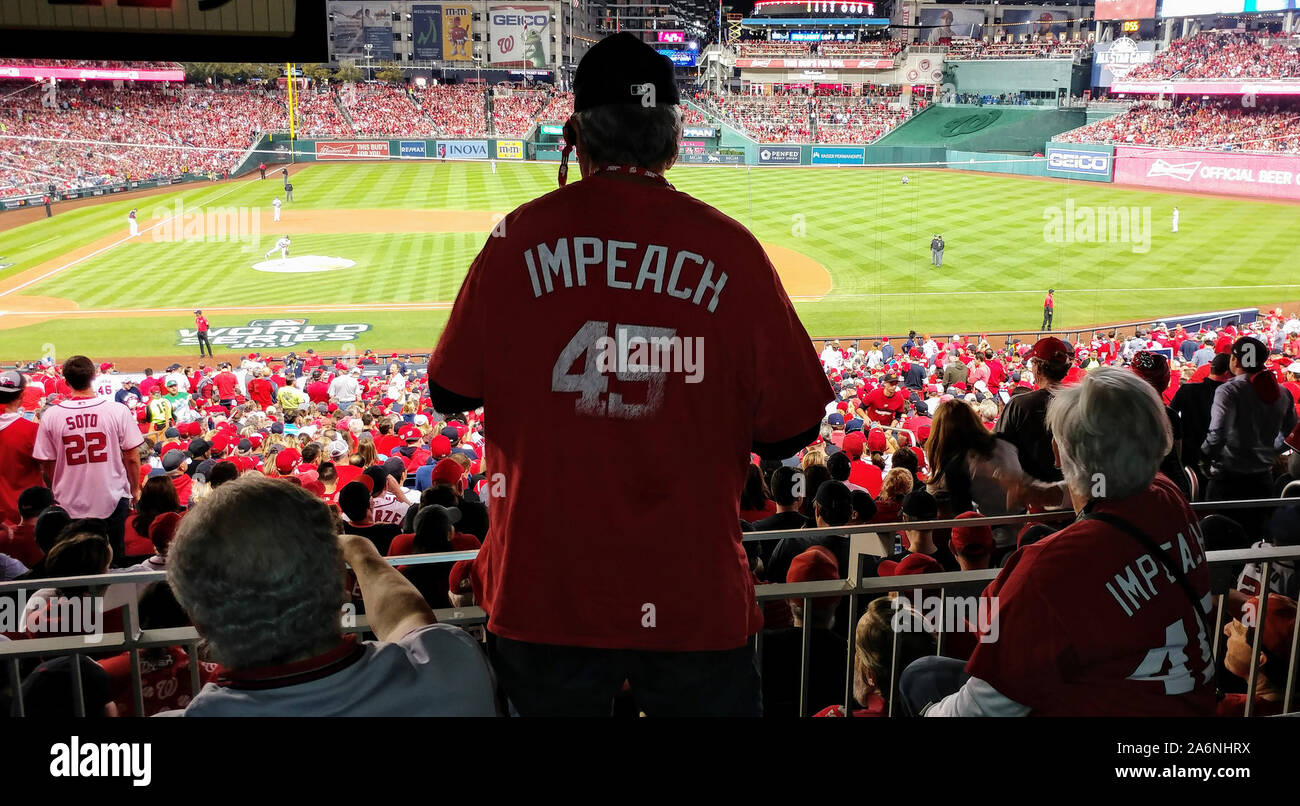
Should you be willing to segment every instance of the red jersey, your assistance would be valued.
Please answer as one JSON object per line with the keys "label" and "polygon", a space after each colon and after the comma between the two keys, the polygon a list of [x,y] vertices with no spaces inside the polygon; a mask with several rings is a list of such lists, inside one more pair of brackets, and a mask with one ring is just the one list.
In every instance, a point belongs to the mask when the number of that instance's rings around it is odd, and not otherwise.
{"label": "red jersey", "polygon": [[[1205,716],[1214,714],[1213,662],[1208,641],[1184,592],[1137,540],[1098,520],[1079,520],[1047,538],[1018,550],[983,594],[998,599],[998,640],[978,643],[966,671],[990,684],[1001,694],[1030,708],[1033,716]],[[1204,606],[1209,603],[1209,573],[1196,517],[1174,483],[1159,473],[1147,490],[1118,502],[1099,501],[1094,510],[1123,517],[1144,531],[1165,550],[1165,558],[1185,573]]]}
{"label": "red jersey", "polygon": [[9,526],[0,523],[0,554],[6,554],[31,569],[44,557],[44,552],[35,541],[34,534],[35,520],[26,523]]}
{"label": "red jersey", "polygon": [[858,460],[851,460],[849,483],[857,485],[867,490],[873,499],[879,496],[883,485],[883,475],[881,469],[869,462]]}
{"label": "red jersey", "polygon": [[[739,501],[753,444],[787,441],[817,426],[834,395],[806,332],[761,245],[741,225],[701,202],[659,183],[628,181],[600,173],[546,195],[507,215],[502,238],[490,238],[470,268],[429,366],[430,383],[482,401],[494,414],[485,460],[494,473],[503,473],[508,495],[493,501],[490,529],[473,568],[473,584],[495,634],[521,641],[618,649],[698,651],[737,648],[762,627],[739,527]],[[531,359],[509,373],[487,371],[511,345],[507,333],[529,330]],[[664,472],[688,455],[697,465],[691,473]],[[675,360],[661,349],[640,349],[651,337],[671,345]],[[689,545],[690,562],[680,562],[683,545]],[[596,450],[575,450],[575,438]],[[594,605],[574,609],[575,599]]]}
{"label": "red jersey", "polygon": [[[144,716],[151,716],[163,711],[183,709],[193,697],[188,653],[180,647],[166,647],[159,657],[146,657],[152,653],[141,652],[140,663]],[[123,653],[98,663],[109,675],[112,695],[120,716],[135,716],[131,684],[130,653]],[[216,681],[219,667],[215,664],[200,662],[199,686]]]}
{"label": "red jersey", "polygon": [[893,397],[887,397],[884,393],[884,387],[872,390],[865,399],[863,407],[871,421],[889,427],[902,412],[906,406],[907,396],[901,389],[896,389]]}
{"label": "red jersey", "polygon": [[312,403],[329,403],[328,383],[323,381],[316,381],[307,383],[304,390]]}
{"label": "red jersey", "polygon": [[206,317],[199,315],[195,317],[196,330],[200,333],[206,333],[209,329],[209,325]]}
{"label": "red jersey", "polygon": [[217,389],[219,399],[224,400],[230,400],[235,398],[238,393],[238,379],[231,371],[224,371],[219,373],[213,378],[213,382]]}
{"label": "red jersey", "polygon": [[273,405],[273,396],[275,389],[275,385],[271,380],[264,378],[256,378],[249,381],[247,385],[250,399],[257,403],[263,410],[267,407]]}
{"label": "red jersey", "polygon": [[33,457],[38,424],[16,413],[10,414],[0,414],[0,523],[18,523],[21,519],[18,514],[17,501],[20,494],[29,487],[45,485],[39,462]]}

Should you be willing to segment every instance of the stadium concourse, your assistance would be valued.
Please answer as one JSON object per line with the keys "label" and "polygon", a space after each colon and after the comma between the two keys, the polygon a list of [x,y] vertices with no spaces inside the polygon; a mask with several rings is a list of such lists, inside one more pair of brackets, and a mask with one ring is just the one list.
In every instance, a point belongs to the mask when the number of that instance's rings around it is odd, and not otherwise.
{"label": "stadium concourse", "polygon": [[[19,580],[39,589],[44,578],[168,569],[169,543],[195,507],[241,476],[273,480],[250,505],[265,507],[315,499],[329,505],[337,531],[359,538],[387,557],[479,549],[500,494],[485,452],[491,440],[482,408],[453,414],[435,411],[424,366],[397,352],[330,359],[309,350],[300,355],[247,354],[238,364],[198,362],[145,369],[143,381],[115,381],[116,368],[79,357],[0,373],[0,581]],[[1060,480],[1041,417],[1047,398],[1105,367],[1124,367],[1157,390],[1178,439],[1160,469],[1192,498],[1204,499],[1226,467],[1255,451],[1266,470],[1230,490],[1233,498],[1270,498],[1300,481],[1300,317],[1277,310],[1250,324],[1190,332],[1157,324],[1124,340],[1102,331],[1068,344],[1055,338],[995,345],[979,337],[918,335],[854,342],[827,341],[820,355],[822,371],[836,393],[815,440],[783,462],[753,459],[736,509],[746,531],[822,528],[811,536],[745,544],[755,585],[845,579],[849,538],[832,532],[880,522],[884,555],[868,558],[866,575],[882,577],[997,568],[1060,528],[1059,518],[1008,526],[926,529],[925,521],[1019,513],[1006,492]],[[64,485],[56,498],[41,475],[39,425],[62,405],[75,404],[85,383],[92,389],[119,389],[112,397],[129,415],[128,468],[140,486],[138,507],[118,519],[118,535],[100,521],[76,521],[93,495]],[[849,645],[842,626],[851,617],[842,598],[807,600],[765,600],[762,617],[764,698],[767,715],[799,714],[800,639],[806,619],[814,631],[805,712],[842,717]],[[855,717],[891,713],[888,668],[896,621],[889,599],[860,598],[852,667]],[[1278,713],[1300,575],[1286,562],[1273,566],[1265,663],[1254,713]],[[1300,535],[1300,506],[1262,512],[1230,510],[1201,519],[1205,549],[1295,545]],[[183,648],[143,650],[141,703],[147,715],[187,706],[194,681],[216,682],[222,670],[206,661],[196,671]],[[1225,411],[1232,405],[1218,390],[1242,370],[1243,347],[1256,339],[1268,356],[1249,385],[1286,399],[1286,415],[1261,430]],[[399,566],[431,608],[470,607],[478,598],[472,560]],[[185,626],[187,617],[161,582],[138,591],[133,584],[90,589],[106,611],[104,628],[118,629],[122,604],[137,597],[140,623],[147,628]],[[95,656],[85,673],[87,714],[135,715],[128,655]],[[0,638],[8,642],[79,633],[53,616],[80,592],[45,588],[28,599],[23,621]],[[24,712],[30,716],[70,713],[66,697],[50,693],[57,673],[32,661],[24,665]],[[1240,620],[1260,590],[1258,565],[1240,567],[1228,603],[1228,653],[1248,635]],[[899,632],[897,668],[935,653],[934,632]],[[947,631],[944,656],[965,660],[976,646],[970,633]],[[1244,709],[1244,688],[1230,682],[1216,712],[1239,717]],[[350,589],[355,606],[365,607],[366,582]],[[1229,653],[1228,681],[1246,674]]]}

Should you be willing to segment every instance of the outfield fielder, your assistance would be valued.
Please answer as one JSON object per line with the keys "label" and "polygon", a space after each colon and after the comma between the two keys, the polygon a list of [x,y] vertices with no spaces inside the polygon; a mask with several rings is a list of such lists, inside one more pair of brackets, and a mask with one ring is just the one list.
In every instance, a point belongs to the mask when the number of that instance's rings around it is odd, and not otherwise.
{"label": "outfield fielder", "polygon": [[1179,215],[1179,211],[1177,207],[1174,207],[1172,213],[1172,233],[1178,233]]}
{"label": "outfield fielder", "polygon": [[134,207],[128,214],[129,230],[129,234],[133,237],[139,234],[137,218],[137,211]]}
{"label": "outfield fielder", "polygon": [[274,247],[265,254],[263,258],[268,258],[278,249],[281,254],[281,262],[285,261],[288,256],[288,252],[290,245],[290,238],[287,236],[283,236],[277,240]]}
{"label": "outfield fielder", "polygon": [[273,214],[273,222],[280,222],[281,208],[282,203],[280,199],[277,197],[272,200]]}

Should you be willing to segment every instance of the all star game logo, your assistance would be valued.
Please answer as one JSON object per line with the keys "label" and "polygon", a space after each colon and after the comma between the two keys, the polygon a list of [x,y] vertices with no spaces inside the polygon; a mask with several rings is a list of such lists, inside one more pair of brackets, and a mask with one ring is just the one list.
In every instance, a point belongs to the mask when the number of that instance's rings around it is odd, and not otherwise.
{"label": "all star game logo", "polygon": [[[354,342],[361,334],[371,330],[372,325],[367,323],[324,324],[312,325],[305,319],[261,319],[250,321],[246,327],[210,327],[207,336],[214,347],[222,346],[235,351],[253,350],[265,348],[290,348],[308,342]],[[193,347],[198,345],[197,330],[183,328],[178,330],[178,346]]]}

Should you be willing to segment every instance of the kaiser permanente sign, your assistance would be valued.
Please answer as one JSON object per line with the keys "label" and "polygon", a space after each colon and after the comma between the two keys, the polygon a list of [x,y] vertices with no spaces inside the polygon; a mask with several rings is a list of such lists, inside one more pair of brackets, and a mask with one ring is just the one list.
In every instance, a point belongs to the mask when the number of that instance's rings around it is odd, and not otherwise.
{"label": "kaiser permanente sign", "polygon": [[1114,158],[1114,182],[1158,188],[1300,201],[1300,163],[1294,156],[1243,154],[1186,150],[1166,150],[1117,146]]}

